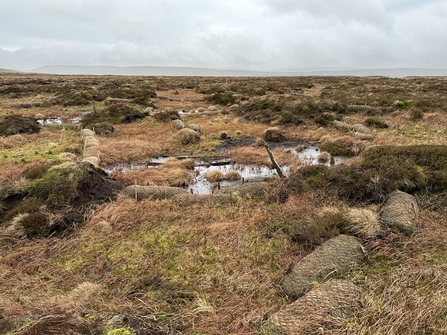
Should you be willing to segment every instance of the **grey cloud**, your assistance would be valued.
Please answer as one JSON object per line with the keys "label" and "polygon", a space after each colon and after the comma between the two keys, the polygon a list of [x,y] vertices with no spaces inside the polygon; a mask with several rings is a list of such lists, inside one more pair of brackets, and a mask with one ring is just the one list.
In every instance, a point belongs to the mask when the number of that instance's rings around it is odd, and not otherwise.
{"label": "grey cloud", "polygon": [[423,7],[428,5],[428,4],[440,2],[444,1],[445,0],[385,0],[384,3],[385,9],[389,12],[396,12],[394,13],[404,12],[416,9],[417,8]]}
{"label": "grey cloud", "polygon": [[[185,66],[227,69],[277,70],[313,67],[447,67],[447,45],[445,41],[447,2],[443,0],[428,0],[426,4],[415,0],[409,0],[410,6],[399,0],[325,0],[213,0],[155,0],[151,1],[135,0],[13,0],[0,2],[0,66],[27,70],[50,64],[95,65],[138,65]],[[1,49],[18,49],[12,53]],[[398,8],[390,13],[391,6]]]}
{"label": "grey cloud", "polygon": [[383,27],[385,29],[390,29],[393,25],[392,17],[387,14],[381,1],[377,0],[298,0],[260,0],[260,3],[264,5],[275,14],[288,15],[299,13],[307,13],[316,18],[323,19],[331,19],[341,23],[356,22],[363,24]]}
{"label": "grey cloud", "polygon": [[63,20],[69,24],[72,29],[79,25],[87,27],[92,34],[97,34],[98,31],[107,33],[113,36],[114,40],[141,41],[146,40],[153,30],[151,23],[140,16],[138,12],[131,14],[127,13],[117,6],[117,1],[97,0],[82,0],[78,2],[51,0],[36,0],[36,6],[42,16],[48,16],[54,20]]}
{"label": "grey cloud", "polygon": [[220,67],[243,68],[249,68],[264,65],[266,51],[263,47],[263,42],[261,38],[256,36],[251,36],[239,33],[231,32],[213,32],[199,38],[200,42],[209,53],[214,54],[221,64]]}

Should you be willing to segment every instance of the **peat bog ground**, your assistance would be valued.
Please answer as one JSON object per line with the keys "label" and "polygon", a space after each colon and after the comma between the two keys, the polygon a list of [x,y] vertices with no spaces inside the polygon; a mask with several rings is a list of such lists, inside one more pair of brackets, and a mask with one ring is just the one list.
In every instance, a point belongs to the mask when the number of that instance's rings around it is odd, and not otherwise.
{"label": "peat bog ground", "polygon": [[[397,79],[382,77],[269,77],[265,78],[221,77],[63,76],[3,73],[0,79],[0,334],[110,334],[447,334],[447,77],[412,77]],[[279,178],[265,144],[286,176]]]}

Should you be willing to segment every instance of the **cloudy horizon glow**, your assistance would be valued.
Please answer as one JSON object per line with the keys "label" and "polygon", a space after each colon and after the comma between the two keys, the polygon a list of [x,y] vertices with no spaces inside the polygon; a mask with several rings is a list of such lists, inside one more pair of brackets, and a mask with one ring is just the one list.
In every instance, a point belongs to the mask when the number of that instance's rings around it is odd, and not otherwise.
{"label": "cloudy horizon glow", "polygon": [[0,67],[27,71],[46,65],[167,66],[272,71],[315,68],[447,68],[447,0],[216,0],[212,1],[196,0],[184,1],[174,0],[1,0],[0,5]]}

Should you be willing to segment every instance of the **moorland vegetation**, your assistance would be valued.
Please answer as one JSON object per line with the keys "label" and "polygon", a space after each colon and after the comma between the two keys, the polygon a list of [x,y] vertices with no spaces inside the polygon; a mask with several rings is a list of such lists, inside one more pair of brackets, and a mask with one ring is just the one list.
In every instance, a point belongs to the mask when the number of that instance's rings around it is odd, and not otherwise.
{"label": "moorland vegetation", "polygon": [[[271,77],[267,78],[76,76],[63,76],[4,73],[0,79],[0,333],[13,335],[38,334],[274,334],[278,332],[312,334],[447,334],[447,243],[447,78],[438,77],[396,79],[383,77]],[[213,157],[224,155],[236,165],[272,166],[263,142],[267,143],[279,165],[287,168],[286,178],[271,178],[263,183],[246,184],[238,171],[224,173],[211,170],[207,175],[216,196],[195,197],[183,189],[197,180],[197,161],[204,166],[213,165]],[[362,246],[355,265],[309,278],[300,301],[283,287],[285,276],[297,272],[304,259],[314,266],[338,263],[320,255],[326,247],[347,234]],[[294,320],[283,314],[307,308],[321,292],[331,292],[331,287],[340,287],[355,306],[337,314],[327,313],[290,328],[278,328],[274,320]],[[401,209],[417,229],[403,232],[385,220],[382,210],[396,190],[413,195]],[[320,163],[308,163],[293,153],[315,145],[321,154]],[[80,135],[81,127],[94,131],[89,145]],[[241,184],[231,189],[219,186],[225,179]],[[162,164],[146,167],[153,157],[166,157]],[[139,186],[151,195],[138,198]],[[326,305],[339,300],[328,297]],[[95,158],[93,166],[86,156]]]}

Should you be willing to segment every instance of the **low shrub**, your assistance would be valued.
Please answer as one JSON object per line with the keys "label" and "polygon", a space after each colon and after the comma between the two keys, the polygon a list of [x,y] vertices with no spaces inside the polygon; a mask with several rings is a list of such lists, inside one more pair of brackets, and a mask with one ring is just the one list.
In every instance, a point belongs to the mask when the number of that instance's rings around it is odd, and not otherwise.
{"label": "low shrub", "polygon": [[177,111],[163,111],[153,115],[151,116],[158,121],[165,123],[168,123],[174,120],[181,119]]}
{"label": "low shrub", "polygon": [[96,134],[101,135],[108,135],[112,133],[114,133],[115,129],[113,123],[109,122],[97,122],[99,123],[94,123],[86,126],[83,128],[94,130]]}
{"label": "low shrub", "polygon": [[322,166],[307,166],[292,174],[284,182],[284,186],[277,189],[277,200],[285,200],[289,194],[301,193],[307,189],[321,189],[336,195],[340,198],[355,203],[381,203],[389,193],[395,190],[399,190],[411,193],[419,192],[424,193],[438,193],[447,191],[447,146],[418,145],[397,147],[393,146],[379,146],[371,148],[361,154],[358,161],[349,165],[338,165],[330,167]]}
{"label": "low shrub", "polygon": [[416,104],[413,100],[396,100],[394,101],[393,102],[393,106],[399,109],[408,109],[417,105]]}
{"label": "low shrub", "polygon": [[324,127],[328,126],[332,124],[332,122],[336,120],[336,118],[333,114],[329,113],[323,113],[320,115],[316,115],[318,116],[313,117],[313,121],[318,125]]}
{"label": "low shrub", "polygon": [[348,144],[342,141],[338,141],[334,140],[336,141],[323,143],[321,146],[321,151],[326,152],[333,156],[337,156],[350,157],[354,156],[353,145],[352,143]]}
{"label": "low shrub", "polygon": [[280,115],[279,124],[286,125],[290,125],[288,124],[295,125],[297,125],[296,126],[304,123],[304,121],[302,118],[295,114],[289,111],[283,111]]}
{"label": "low shrub", "polygon": [[113,132],[113,125],[121,123],[130,123],[148,116],[148,113],[141,112],[137,108],[124,104],[114,104],[101,111],[90,113],[85,116],[82,121],[82,127],[85,128],[91,129],[95,128],[95,132],[99,134],[108,133]]}
{"label": "low shrub", "polygon": [[365,126],[380,129],[385,129],[389,127],[389,125],[385,122],[377,118],[367,118],[363,123]]}
{"label": "low shrub", "polygon": [[230,105],[234,103],[235,102],[235,98],[230,94],[224,93],[216,93],[212,95],[205,98],[205,101],[212,104],[221,105]]}
{"label": "low shrub", "polygon": [[21,114],[11,114],[5,116],[0,122],[0,136],[8,136],[25,133],[30,134],[35,133],[39,133],[41,128],[38,122],[34,118],[22,116]]}
{"label": "low shrub", "polygon": [[48,233],[49,229],[49,218],[47,214],[40,212],[34,212],[20,219],[18,223],[24,235],[28,237],[39,236],[44,236]]}

